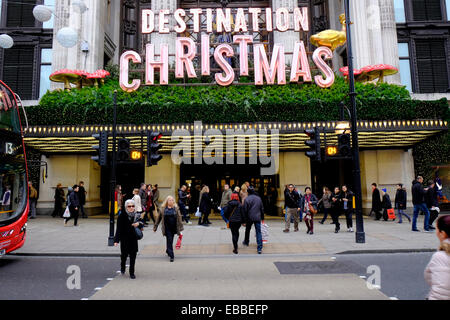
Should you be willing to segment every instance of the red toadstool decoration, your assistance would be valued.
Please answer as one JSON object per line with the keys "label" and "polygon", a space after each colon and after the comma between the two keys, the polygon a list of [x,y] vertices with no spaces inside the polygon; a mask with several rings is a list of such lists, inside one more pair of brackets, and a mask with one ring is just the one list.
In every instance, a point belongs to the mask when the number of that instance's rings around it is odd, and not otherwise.
{"label": "red toadstool decoration", "polygon": [[[398,69],[390,65],[382,64],[372,65],[366,66],[358,70],[354,70],[355,80],[358,82],[365,82],[372,81],[379,78],[378,83],[384,83],[384,77],[398,73]],[[349,72],[348,67],[344,67],[339,69],[342,74],[348,79]]]}
{"label": "red toadstool decoration", "polygon": [[54,82],[60,82],[64,83],[64,86],[65,90],[70,91],[71,89],[70,83],[77,83],[82,79],[82,75],[79,70],[75,70],[63,69],[55,72],[50,75],[49,79]]}

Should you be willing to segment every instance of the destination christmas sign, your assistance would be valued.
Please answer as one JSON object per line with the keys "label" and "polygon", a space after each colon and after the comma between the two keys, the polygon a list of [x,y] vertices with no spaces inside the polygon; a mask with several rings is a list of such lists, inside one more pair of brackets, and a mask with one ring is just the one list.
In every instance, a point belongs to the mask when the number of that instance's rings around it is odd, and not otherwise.
{"label": "destination christmas sign", "polygon": [[[188,10],[178,9],[171,13],[168,9],[157,12],[147,9],[141,11],[141,34],[165,34],[176,33],[175,44],[175,57],[169,60],[169,43],[161,43],[157,53],[154,43],[146,44],[144,57],[134,51],[125,51],[120,58],[120,86],[124,91],[133,92],[143,85],[169,85],[169,64],[175,64],[175,77],[182,79],[186,74],[188,78],[196,78],[200,76],[211,76],[212,63],[222,71],[212,74],[218,86],[232,86],[238,72],[240,76],[249,76],[249,60],[253,61],[254,85],[283,85],[287,83],[312,82],[323,88],[329,88],[335,81],[334,73],[327,63],[334,56],[330,48],[322,46],[314,50],[311,59],[321,73],[313,78],[304,42],[299,40],[295,42],[290,65],[290,71],[287,77],[286,50],[282,43],[274,43],[270,58],[263,43],[254,43],[253,33],[262,32],[260,21],[264,21],[264,32],[309,31],[309,13],[307,7],[298,7],[291,11],[286,8],[280,8],[275,11],[270,8],[238,8],[234,14],[230,8],[204,9],[196,8]],[[144,83],[139,79],[130,79],[130,62],[145,68],[145,78]],[[210,39],[211,33],[227,35],[230,40],[213,47]],[[183,36],[186,32],[198,34],[201,41],[198,45],[192,38]],[[234,70],[231,61],[232,56],[238,60],[238,71]],[[155,83],[155,72],[159,72],[159,82]],[[188,18],[193,23],[188,26],[186,22]],[[194,59],[199,62],[195,65]]]}

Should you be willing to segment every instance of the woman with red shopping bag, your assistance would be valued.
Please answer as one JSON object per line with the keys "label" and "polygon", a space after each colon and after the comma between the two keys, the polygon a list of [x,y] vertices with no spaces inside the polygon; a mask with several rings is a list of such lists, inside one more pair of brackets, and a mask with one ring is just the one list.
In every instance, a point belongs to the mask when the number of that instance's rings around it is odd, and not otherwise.
{"label": "woman with red shopping bag", "polygon": [[159,214],[154,226],[154,232],[156,232],[159,225],[161,222],[161,227],[162,233],[166,238],[167,247],[166,252],[170,258],[170,262],[174,261],[173,241],[176,233],[179,237],[179,244],[181,247],[181,241],[182,235],[181,233],[184,229],[182,221],[182,216],[178,206],[177,205],[174,198],[172,196],[168,196],[165,200],[160,208],[158,208]]}

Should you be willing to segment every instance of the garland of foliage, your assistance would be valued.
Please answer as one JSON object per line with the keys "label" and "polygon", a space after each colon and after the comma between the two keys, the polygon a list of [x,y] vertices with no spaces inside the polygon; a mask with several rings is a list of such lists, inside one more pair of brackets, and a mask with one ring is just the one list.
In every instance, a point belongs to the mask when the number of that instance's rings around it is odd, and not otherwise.
{"label": "garland of foliage", "polygon": [[[27,108],[27,114],[31,125],[76,125],[107,124],[112,123],[113,91],[118,90],[118,124],[159,124],[190,123],[201,120],[205,123],[225,123],[270,122],[280,121],[291,122],[330,121],[339,119],[339,102],[344,101],[348,104],[348,86],[343,78],[337,78],[335,84],[330,89],[323,89],[313,84],[277,86],[233,86],[229,87],[209,86],[160,86],[144,87],[133,93],[121,91],[116,80],[109,80],[100,88],[89,87],[69,92],[58,90],[45,94],[39,105]],[[435,101],[417,101],[411,99],[408,91],[403,87],[387,84],[361,84],[357,83],[358,100],[358,118],[365,120],[400,120],[425,119],[441,119],[448,118],[448,103],[446,99]]]}

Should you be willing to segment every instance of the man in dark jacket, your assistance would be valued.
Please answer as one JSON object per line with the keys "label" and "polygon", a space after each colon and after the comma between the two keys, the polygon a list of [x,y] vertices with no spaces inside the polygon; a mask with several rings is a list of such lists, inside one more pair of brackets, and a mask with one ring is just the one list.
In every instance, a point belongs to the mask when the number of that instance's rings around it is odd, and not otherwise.
{"label": "man in dark jacket", "polygon": [[261,255],[263,246],[261,230],[261,223],[264,219],[264,210],[262,201],[260,197],[256,195],[253,187],[252,186],[247,189],[249,195],[248,195],[243,205],[243,213],[245,218],[246,224],[245,237],[243,245],[248,246],[249,242],[250,232],[252,224],[254,224],[256,233],[257,243],[257,253]]}
{"label": "man in dark jacket", "polygon": [[81,217],[83,218],[87,218],[87,214],[85,213],[84,206],[86,203],[86,195],[87,193],[84,187],[84,183],[85,182],[81,181],[79,183],[79,190],[78,195],[80,203],[80,207],[79,211],[80,211],[82,215]]}
{"label": "man in dark jacket", "polygon": [[298,232],[299,230],[298,226],[299,222],[299,212],[300,210],[299,205],[300,197],[299,193],[294,190],[294,185],[290,184],[287,189],[285,193],[285,200],[286,212],[287,214],[285,224],[285,228],[282,232],[288,233],[290,230],[291,217],[293,216],[294,218],[294,232]]}
{"label": "man in dark jacket", "polygon": [[439,206],[438,198],[437,193],[435,186],[435,182],[433,180],[429,180],[428,183],[428,189],[426,192],[425,196],[425,200],[428,210],[429,208],[430,214],[429,229],[431,230],[435,230],[435,227],[432,226],[434,222],[437,218],[439,215],[440,210],[438,206]]}
{"label": "man in dark jacket", "polygon": [[74,185],[73,187],[73,191],[72,191],[69,196],[69,200],[70,206],[69,204],[70,217],[65,219],[64,225],[67,226],[67,222],[71,219],[73,218],[74,220],[74,226],[77,226],[77,224],[79,213],[80,203],[78,194],[79,190],[79,186],[78,185]]}
{"label": "man in dark jacket", "polygon": [[406,190],[400,182],[397,186],[397,190],[395,198],[395,208],[398,209],[399,221],[398,223],[402,223],[402,216],[404,216],[409,220],[407,221],[411,222],[411,217],[403,211],[406,210],[407,202],[407,195]]}
{"label": "man in dark jacket", "polygon": [[382,207],[382,203],[379,190],[376,183],[373,183],[372,186],[372,209],[370,215],[373,211],[375,214],[375,220],[380,220],[382,215],[381,213]]}
{"label": "man in dark jacket", "polygon": [[183,219],[187,224],[191,224],[193,223],[189,221],[189,217],[190,218],[187,210],[186,207],[187,200],[189,196],[186,191],[187,187],[188,186],[184,185],[178,190],[178,203],[180,210],[181,213],[183,217]]}
{"label": "man in dark jacket", "polygon": [[429,225],[429,218],[430,214],[425,202],[424,198],[425,194],[425,190],[422,185],[423,181],[423,177],[419,176],[413,181],[412,190],[412,197],[414,208],[413,220],[412,227],[412,231],[418,232],[417,225],[417,221],[420,210],[425,214],[424,227],[425,232],[430,232]]}

